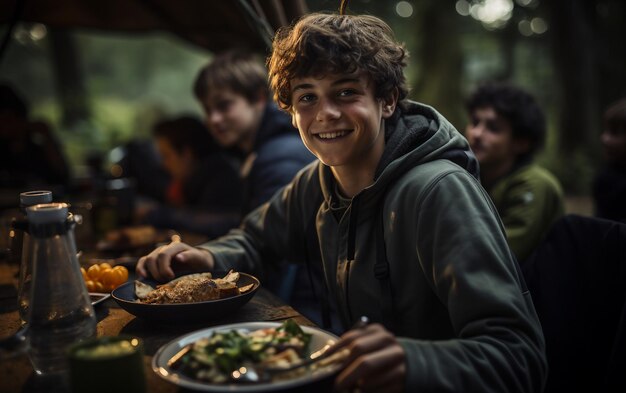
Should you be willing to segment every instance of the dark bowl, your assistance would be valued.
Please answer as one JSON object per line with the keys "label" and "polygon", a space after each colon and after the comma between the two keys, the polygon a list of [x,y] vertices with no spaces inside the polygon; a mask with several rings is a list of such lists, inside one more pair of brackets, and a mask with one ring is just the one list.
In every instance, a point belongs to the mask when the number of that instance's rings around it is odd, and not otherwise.
{"label": "dark bowl", "polygon": [[[225,315],[233,312],[241,307],[245,304],[254,296],[260,285],[259,280],[253,276],[245,273],[239,273],[240,277],[237,286],[240,287],[254,283],[252,290],[240,295],[222,299],[190,303],[168,304],[146,304],[138,302],[135,294],[134,285],[134,281],[128,282],[118,287],[112,291],[111,295],[120,306],[122,308],[131,314],[139,318],[149,320],[185,322],[193,322],[219,319]],[[142,281],[154,287],[159,283],[149,279],[142,279]],[[220,275],[214,275],[217,277],[223,277]]]}

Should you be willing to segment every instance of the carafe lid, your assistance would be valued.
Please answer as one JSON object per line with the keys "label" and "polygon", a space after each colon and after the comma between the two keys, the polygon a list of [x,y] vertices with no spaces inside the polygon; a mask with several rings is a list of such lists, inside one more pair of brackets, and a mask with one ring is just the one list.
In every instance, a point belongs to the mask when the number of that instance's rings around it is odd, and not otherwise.
{"label": "carafe lid", "polygon": [[52,192],[45,190],[40,190],[36,191],[29,191],[20,193],[20,204],[25,207],[52,202]]}
{"label": "carafe lid", "polygon": [[47,203],[43,204],[38,204],[27,208],[27,215],[28,219],[31,224],[42,224],[63,222],[67,219],[68,213],[68,205],[65,203]]}

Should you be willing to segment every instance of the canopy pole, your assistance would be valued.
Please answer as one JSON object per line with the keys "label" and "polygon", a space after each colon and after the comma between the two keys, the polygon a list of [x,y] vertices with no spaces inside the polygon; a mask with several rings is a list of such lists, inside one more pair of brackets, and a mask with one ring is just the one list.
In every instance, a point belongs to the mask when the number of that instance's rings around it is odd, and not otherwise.
{"label": "canopy pole", "polygon": [[268,49],[271,48],[274,32],[272,28],[269,24],[264,14],[262,15],[256,14],[254,10],[246,0],[237,0],[240,7],[244,12],[244,14],[250,25],[254,28],[260,33],[262,38]]}

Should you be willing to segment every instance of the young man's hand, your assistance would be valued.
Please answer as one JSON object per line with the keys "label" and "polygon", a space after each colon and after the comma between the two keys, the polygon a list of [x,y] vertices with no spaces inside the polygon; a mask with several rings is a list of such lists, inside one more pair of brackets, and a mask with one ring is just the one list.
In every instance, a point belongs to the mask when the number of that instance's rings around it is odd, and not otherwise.
{"label": "young man's hand", "polygon": [[397,392],[402,392],[404,388],[406,372],[405,355],[403,349],[396,340],[393,334],[388,331],[380,324],[372,324],[363,328],[351,330],[344,334],[332,349],[334,352],[342,348],[350,348],[350,354],[346,362],[347,366],[338,376],[335,383],[336,391],[382,392],[388,393]]}
{"label": "young man's hand", "polygon": [[167,245],[162,246],[154,250],[149,254],[140,258],[137,263],[136,267],[136,271],[139,276],[144,277],[150,276],[158,281],[169,281],[175,277],[174,268],[181,270],[196,271],[205,271],[213,269],[214,263],[212,254],[205,250],[193,247],[187,244],[179,242],[173,242]]}

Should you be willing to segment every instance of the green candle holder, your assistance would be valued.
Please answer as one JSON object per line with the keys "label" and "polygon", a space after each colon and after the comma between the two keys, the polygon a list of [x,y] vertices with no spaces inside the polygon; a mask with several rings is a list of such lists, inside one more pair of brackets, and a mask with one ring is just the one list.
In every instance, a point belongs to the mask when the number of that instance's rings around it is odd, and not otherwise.
{"label": "green candle holder", "polygon": [[143,353],[143,342],[138,338],[127,336],[116,336],[114,337],[101,337],[81,342],[72,346],[69,350],[70,376],[70,385],[73,393],[87,392],[92,393],[128,392],[141,393],[146,393],[146,380],[144,370]]}

